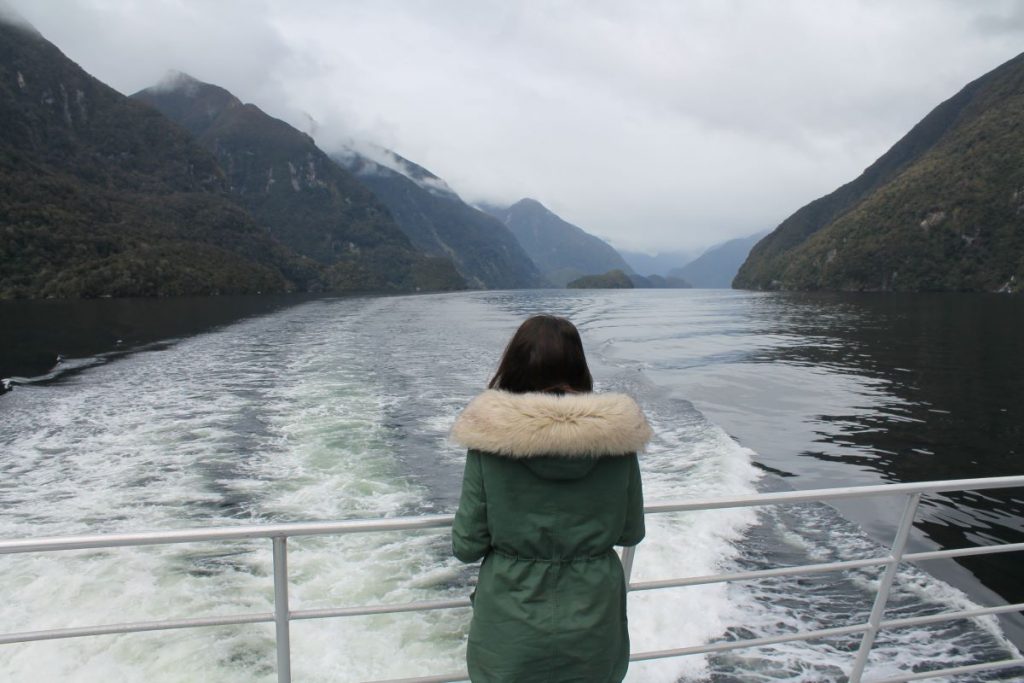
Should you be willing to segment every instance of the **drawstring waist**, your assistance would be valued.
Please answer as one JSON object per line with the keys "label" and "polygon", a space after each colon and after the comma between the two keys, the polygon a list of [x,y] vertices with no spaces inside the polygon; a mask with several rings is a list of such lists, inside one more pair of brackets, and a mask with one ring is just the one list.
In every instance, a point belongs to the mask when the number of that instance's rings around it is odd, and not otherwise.
{"label": "drawstring waist", "polygon": [[580,562],[590,562],[605,559],[611,554],[615,555],[614,549],[610,548],[603,553],[596,555],[576,556],[565,558],[540,558],[528,557],[512,553],[508,553],[492,547],[491,552],[501,557],[516,561],[533,562],[559,565]]}

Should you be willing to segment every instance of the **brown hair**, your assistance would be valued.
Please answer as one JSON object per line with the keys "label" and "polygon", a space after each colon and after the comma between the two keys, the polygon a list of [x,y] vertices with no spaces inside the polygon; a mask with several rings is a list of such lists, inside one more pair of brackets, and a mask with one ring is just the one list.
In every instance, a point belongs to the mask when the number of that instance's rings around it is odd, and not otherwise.
{"label": "brown hair", "polygon": [[540,315],[528,319],[522,323],[507,345],[497,370],[487,387],[515,393],[538,392],[558,393],[575,392],[590,392],[593,388],[593,380],[587,364],[580,336],[575,326],[566,319],[547,315]]}

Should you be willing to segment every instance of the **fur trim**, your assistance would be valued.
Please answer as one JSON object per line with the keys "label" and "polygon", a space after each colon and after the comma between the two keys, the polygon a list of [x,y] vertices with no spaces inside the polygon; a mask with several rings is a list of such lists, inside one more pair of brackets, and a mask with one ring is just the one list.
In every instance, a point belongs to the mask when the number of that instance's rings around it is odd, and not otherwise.
{"label": "fur trim", "polygon": [[633,399],[623,394],[567,394],[531,393],[519,394],[489,389],[473,399],[457,419],[451,431],[451,440],[465,447],[515,458],[543,456],[596,457],[622,455],[641,451],[651,438],[652,432],[642,412]]}

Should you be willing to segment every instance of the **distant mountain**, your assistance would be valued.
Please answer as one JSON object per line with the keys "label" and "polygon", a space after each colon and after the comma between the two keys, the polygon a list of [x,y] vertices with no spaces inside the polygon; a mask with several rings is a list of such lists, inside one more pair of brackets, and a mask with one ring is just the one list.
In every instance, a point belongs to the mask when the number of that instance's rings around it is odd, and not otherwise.
{"label": "distant mountain", "polygon": [[606,273],[595,275],[590,275],[581,277],[567,283],[567,288],[572,289],[630,289],[634,288],[634,284],[629,275],[620,269],[614,269]]}
{"label": "distant mountain", "polygon": [[765,231],[747,237],[730,240],[712,247],[683,267],[670,270],[669,275],[681,278],[689,282],[696,288],[729,288],[738,270],[746,259],[752,247],[769,233]]}
{"label": "distant mountain", "polygon": [[1022,291],[1024,279],[1024,163],[1024,55],[1020,55],[971,83],[927,115],[911,131],[853,181],[801,208],[754,247],[733,283],[738,288],[765,289]]}
{"label": "distant mountain", "polygon": [[498,289],[527,288],[548,285],[537,268],[509,230],[496,218],[468,205],[439,178],[425,169],[387,150],[380,149],[373,159],[353,151],[334,154],[333,159],[355,175],[389,210],[399,226],[415,247],[428,254],[450,258],[458,271],[471,287]]}
{"label": "distant mountain", "polygon": [[0,298],[147,296],[288,291],[314,285],[319,275],[317,265],[273,241],[228,195],[228,183],[213,157],[190,139],[189,135],[151,109],[126,98],[85,72],[33,29],[0,22]]}
{"label": "distant mountain", "polygon": [[701,254],[702,250],[678,250],[662,251],[652,255],[640,252],[636,252],[619,249],[617,251],[634,271],[638,273],[648,273],[663,276],[667,276],[671,270],[680,268],[691,262]]}
{"label": "distant mountain", "polygon": [[312,138],[280,120],[271,117],[252,104],[244,104],[224,88],[201,82],[185,74],[174,74],[162,83],[134,94],[133,99],[151,106],[190,132],[198,142],[211,152],[225,171],[231,193],[277,241],[326,266],[325,278],[330,289],[360,291],[405,291],[417,289],[451,289],[465,286],[447,258],[427,257],[417,251],[392,218],[386,207],[363,185],[316,146]]}
{"label": "distant mountain", "polygon": [[481,207],[508,227],[544,276],[560,288],[569,282],[584,275],[599,274],[615,269],[630,273],[631,269],[614,248],[602,240],[565,221],[535,200],[526,198],[506,208],[487,206]]}

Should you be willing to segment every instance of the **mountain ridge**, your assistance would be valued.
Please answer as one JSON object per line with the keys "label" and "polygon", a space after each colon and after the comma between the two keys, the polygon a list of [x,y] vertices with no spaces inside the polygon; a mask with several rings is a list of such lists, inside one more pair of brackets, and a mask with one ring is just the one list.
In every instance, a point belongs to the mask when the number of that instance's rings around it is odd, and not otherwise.
{"label": "mountain ridge", "polygon": [[225,89],[176,72],[159,84],[131,95],[133,100],[149,105],[191,133],[197,142],[213,154],[224,170],[232,196],[279,242],[324,266],[326,286],[337,291],[408,291],[420,289],[457,289],[465,286],[450,260],[418,253],[384,206],[369,189],[317,147],[311,136],[265,113],[256,105],[242,101]]}
{"label": "mountain ridge", "polygon": [[652,255],[646,253],[620,249],[616,249],[635,273],[647,273],[664,277],[672,270],[682,267],[696,259],[708,249],[699,250],[664,250]]}
{"label": "mountain ridge", "polygon": [[508,207],[484,205],[480,208],[499,219],[512,233],[545,277],[557,286],[564,287],[571,281],[584,276],[603,274],[613,270],[620,270],[629,275],[634,271],[613,247],[599,238],[566,221],[535,199],[523,198]]}
{"label": "mountain ridge", "polygon": [[513,234],[497,219],[467,204],[440,178],[421,166],[383,148],[372,159],[354,150],[333,154],[332,158],[355,175],[390,211],[396,222],[415,247],[428,254],[450,258],[458,271],[471,287],[493,289],[532,288],[548,284]]}
{"label": "mountain ridge", "polygon": [[683,266],[669,270],[668,275],[684,279],[696,288],[729,288],[740,267],[746,259],[752,247],[767,235],[767,230],[749,236],[728,240],[712,246],[696,258]]}

